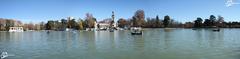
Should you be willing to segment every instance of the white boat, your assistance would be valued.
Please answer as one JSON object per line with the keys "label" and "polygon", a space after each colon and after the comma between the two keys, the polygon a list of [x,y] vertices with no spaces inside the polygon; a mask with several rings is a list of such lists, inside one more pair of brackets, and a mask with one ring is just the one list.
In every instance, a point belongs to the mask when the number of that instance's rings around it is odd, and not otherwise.
{"label": "white boat", "polygon": [[219,32],[220,30],[221,29],[217,27],[219,26],[213,26],[214,29],[211,31]]}
{"label": "white boat", "polygon": [[65,31],[70,31],[70,29],[68,28],[66,28]]}
{"label": "white boat", "polygon": [[86,31],[95,31],[95,28],[86,28]]}
{"label": "white boat", "polygon": [[131,27],[131,34],[134,35],[142,35],[142,28],[140,27]]}
{"label": "white boat", "polygon": [[68,28],[67,27],[65,31],[74,31],[74,29]]}
{"label": "white boat", "polygon": [[10,27],[9,30],[9,32],[23,32],[23,27]]}
{"label": "white boat", "polygon": [[8,57],[8,53],[6,52],[2,52],[1,57],[1,59],[3,59],[7,57]]}

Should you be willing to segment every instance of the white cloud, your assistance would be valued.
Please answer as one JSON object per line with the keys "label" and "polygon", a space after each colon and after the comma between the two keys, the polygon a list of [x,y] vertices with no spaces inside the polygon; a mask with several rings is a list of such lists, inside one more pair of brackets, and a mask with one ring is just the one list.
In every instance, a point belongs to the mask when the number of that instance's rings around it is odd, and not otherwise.
{"label": "white cloud", "polygon": [[230,7],[237,4],[240,4],[240,3],[237,3],[232,0],[227,0],[226,5],[226,7]]}

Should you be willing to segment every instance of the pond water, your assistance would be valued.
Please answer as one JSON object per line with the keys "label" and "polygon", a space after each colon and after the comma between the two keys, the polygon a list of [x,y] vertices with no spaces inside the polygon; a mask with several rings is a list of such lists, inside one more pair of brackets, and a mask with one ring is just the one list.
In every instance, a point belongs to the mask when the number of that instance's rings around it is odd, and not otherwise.
{"label": "pond water", "polygon": [[129,31],[116,31],[112,32],[106,31],[100,31],[96,32],[92,31],[81,31],[73,32],[55,31],[51,31],[48,33],[45,31],[33,31],[18,33],[0,32],[0,52],[6,51],[10,54],[14,55],[7,58],[8,59],[240,59],[240,29],[223,29],[219,32],[213,32],[212,29],[199,29],[195,30],[189,29],[172,29],[168,30],[162,29],[144,29],[143,35],[131,35]]}

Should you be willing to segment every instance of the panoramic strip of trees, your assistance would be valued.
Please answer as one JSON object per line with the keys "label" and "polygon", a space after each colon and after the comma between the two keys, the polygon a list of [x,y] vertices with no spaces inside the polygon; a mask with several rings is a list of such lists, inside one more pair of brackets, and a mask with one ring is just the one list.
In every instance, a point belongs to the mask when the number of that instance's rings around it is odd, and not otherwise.
{"label": "panoramic strip of trees", "polygon": [[86,15],[85,20],[84,20],[80,18],[77,20],[71,17],[69,17],[66,19],[61,19],[61,21],[55,20],[57,21],[50,20],[46,23],[45,28],[47,30],[57,30],[61,31],[66,29],[66,28],[78,30],[83,30],[87,28],[94,28],[96,20],[95,16],[94,18],[92,14],[88,13],[86,13]]}
{"label": "panoramic strip of trees", "polygon": [[199,17],[195,20],[194,21],[194,28],[211,28],[215,27],[226,28],[240,28],[239,24],[240,26],[240,22],[228,22],[224,21],[224,17],[220,16],[217,17],[213,15],[210,15],[209,19],[207,19],[203,20],[203,19]]}
{"label": "panoramic strip of trees", "polygon": [[[121,28],[139,27],[150,28],[213,28],[217,27],[224,28],[240,28],[240,22],[238,21],[232,21],[228,22],[224,21],[224,17],[220,16],[220,15],[216,17],[215,15],[210,15],[209,18],[204,19],[200,17],[198,17],[194,20],[190,22],[188,22],[182,23],[175,20],[170,16],[168,15],[164,16],[160,16],[156,15],[156,16],[152,18],[148,17],[146,19],[144,10],[137,10],[134,14],[134,15],[129,18],[121,18],[116,21],[118,27]],[[46,22],[41,22],[37,24],[31,23],[26,23],[24,24],[20,21],[12,19],[8,19],[0,18],[0,31],[5,31],[9,30],[9,27],[18,27],[20,26],[24,28],[24,30],[55,30],[59,31],[67,29],[66,28],[78,30],[84,30],[87,28],[94,28],[96,24],[96,22],[111,22],[112,25],[114,22],[115,21],[110,21],[113,19],[111,18],[107,18],[102,21],[97,21],[97,19],[90,13],[86,13],[86,15],[84,19],[78,18],[80,19],[72,18],[74,17],[69,17],[65,19],[55,20],[50,20],[45,23]]]}

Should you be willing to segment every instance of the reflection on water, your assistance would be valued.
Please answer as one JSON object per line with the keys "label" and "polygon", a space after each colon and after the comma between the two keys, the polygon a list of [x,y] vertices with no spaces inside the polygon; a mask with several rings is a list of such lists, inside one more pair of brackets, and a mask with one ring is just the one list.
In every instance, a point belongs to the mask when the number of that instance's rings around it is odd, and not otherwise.
{"label": "reflection on water", "polygon": [[50,31],[49,33],[45,31],[28,32],[18,33],[0,32],[0,51],[8,51],[6,52],[16,55],[8,58],[11,59],[77,59],[75,58],[84,59],[142,59],[239,59],[240,53],[240,42],[238,33],[240,33],[239,29],[223,29],[219,32],[214,32],[210,29],[199,29],[195,30],[187,29],[172,29],[168,30],[164,29],[146,29],[143,31],[143,35],[131,35],[129,31],[118,31],[110,32],[106,31],[90,32],[86,31],[76,32],[72,32]]}

